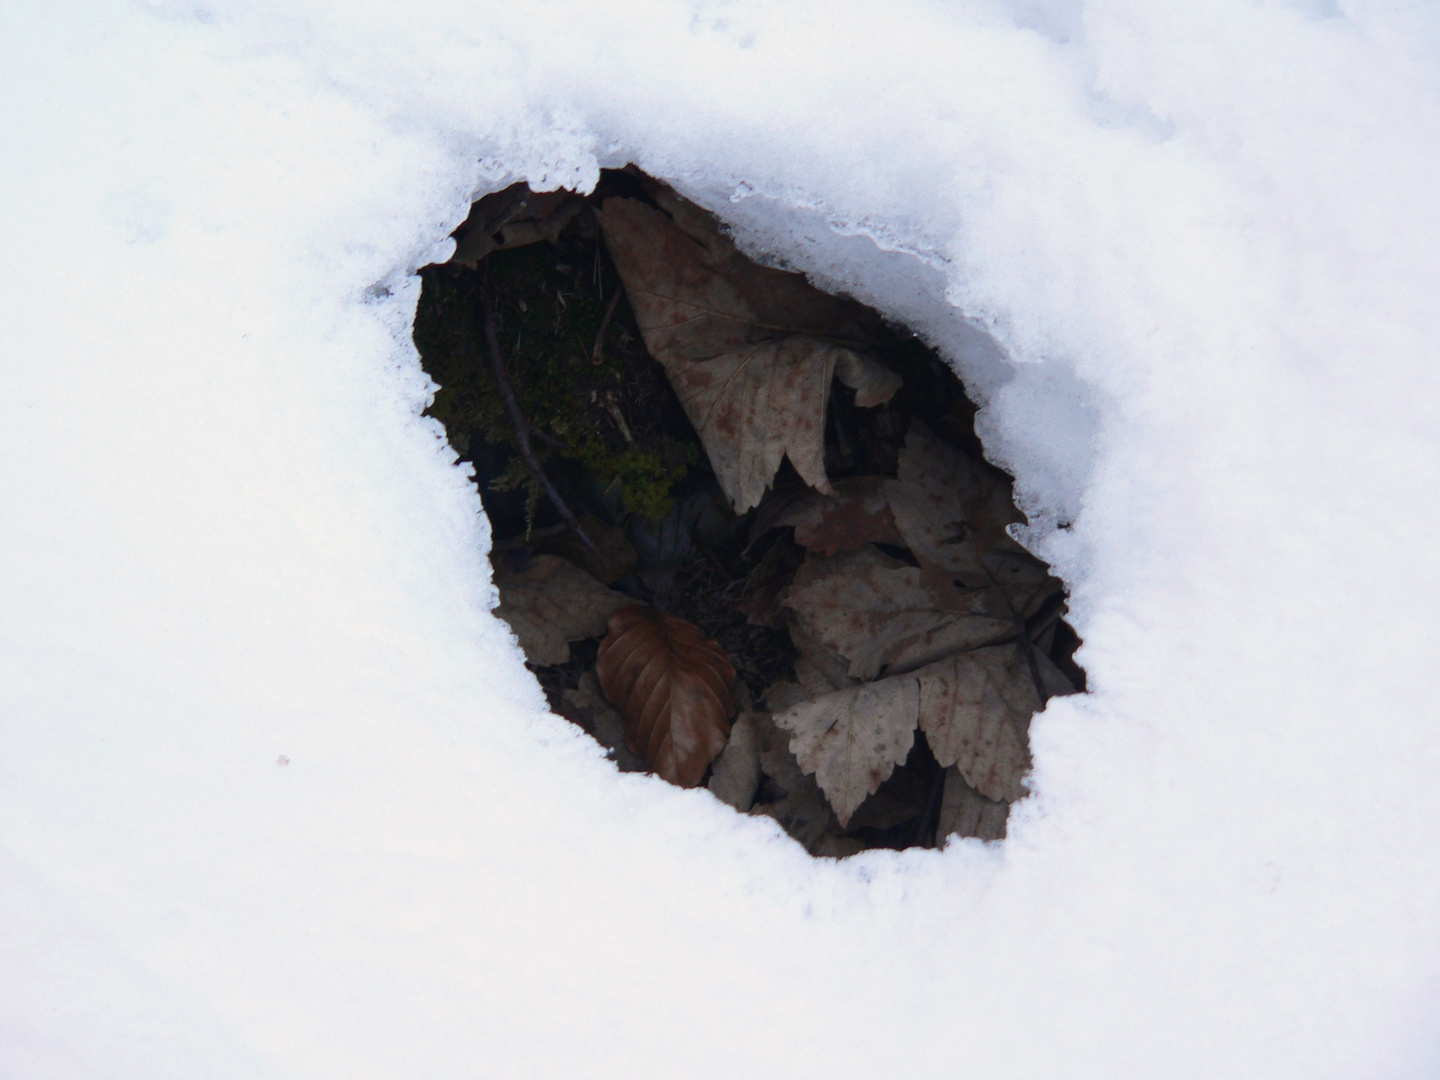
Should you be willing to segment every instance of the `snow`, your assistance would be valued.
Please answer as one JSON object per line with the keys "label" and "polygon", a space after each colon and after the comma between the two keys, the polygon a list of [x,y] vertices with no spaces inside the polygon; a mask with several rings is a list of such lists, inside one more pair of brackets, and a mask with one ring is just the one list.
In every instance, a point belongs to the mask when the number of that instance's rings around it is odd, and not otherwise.
{"label": "snow", "polygon": [[[0,413],[0,718],[0,1078],[848,1076],[1426,1078],[1440,1074],[1440,741],[1433,736],[1440,523],[1440,212],[1433,194],[1440,132],[1440,16],[1425,2],[1029,2],[650,0],[497,5],[155,0],[128,5],[10,5],[4,12]],[[580,186],[631,160],[723,215],[744,247],[874,302],[942,347],[980,400],[987,448],[1017,473],[1035,545],[1069,581],[1092,694],[1054,702],[1034,726],[1037,796],[1017,808],[1009,841],[816,863],[766,821],[739,818],[707,795],[616,772],[580,732],[548,714],[492,604],[478,499],[422,408],[430,391],[408,339],[420,264],[443,257],[473,195],[515,180]]]}

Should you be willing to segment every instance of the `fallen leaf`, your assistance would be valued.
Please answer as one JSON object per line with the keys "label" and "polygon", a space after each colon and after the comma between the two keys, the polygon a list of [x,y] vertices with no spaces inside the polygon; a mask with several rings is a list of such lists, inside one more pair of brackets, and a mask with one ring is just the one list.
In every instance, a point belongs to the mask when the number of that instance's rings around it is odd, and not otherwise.
{"label": "fallen leaf", "polygon": [[625,745],[624,721],[618,712],[605,700],[594,672],[586,671],[580,676],[577,688],[562,690],[560,713],[581,727],[608,751],[621,772],[641,771],[645,768],[643,761]]}
{"label": "fallen leaf", "polygon": [[898,530],[923,570],[923,583],[933,588],[987,589],[993,595],[986,608],[1017,621],[1028,617],[1064,588],[1043,563],[1029,554],[1006,533],[1006,525],[1024,519],[1013,504],[1011,483],[1004,475],[940,441],[919,420],[912,420],[899,460],[898,479],[886,482],[886,492]]}
{"label": "fallen leaf", "polygon": [[[1044,704],[1029,663],[1021,646],[1014,644],[963,652],[915,672],[920,694],[918,721],[938,762],[943,766],[956,765],[966,782],[988,798],[1013,802],[1026,796],[1023,778],[1031,766],[1027,734],[1031,718]],[[1045,662],[1043,656],[1035,656],[1036,663]]]}
{"label": "fallen leaf", "polygon": [[[765,689],[764,703],[771,712],[777,714],[785,711],[793,706],[816,696],[798,682],[790,680],[778,680]],[[833,692],[833,687],[826,692]]]}
{"label": "fallen leaf", "polygon": [[791,640],[799,654],[793,664],[798,682],[814,697],[856,685],[858,681],[848,674],[849,663],[841,654],[832,649],[817,635],[813,633],[802,623],[797,620],[790,623],[789,630]]}
{"label": "fallen leaf", "polygon": [[1028,727],[1044,696],[1067,691],[1065,678],[1042,654],[1033,656],[1040,676],[1040,692],[1024,652],[1017,643],[960,653],[908,673],[869,682],[804,701],[773,717],[777,726],[793,733],[790,747],[804,772],[813,773],[844,827],[859,804],[905,760],[917,726],[924,731],[937,761],[943,766],[957,766],[964,780],[989,799],[1014,801],[1026,795],[1022,780],[1029,768]]}
{"label": "fallen leaf", "polygon": [[779,629],[785,625],[785,616],[781,603],[786,590],[804,559],[804,552],[786,537],[781,536],[768,550],[747,577],[741,597],[735,604],[736,610],[746,613],[749,624]]}
{"label": "fallen leaf", "polygon": [[867,849],[867,843],[857,838],[827,833],[810,847],[810,853],[817,858],[826,858],[843,859]]}
{"label": "fallen leaf", "polygon": [[731,688],[736,674],[723,649],[692,624],[663,614],[647,606],[632,603],[611,615],[608,634],[600,646],[595,669],[606,698],[620,710],[626,721],[626,742],[655,774],[679,786],[696,787],[710,763],[722,749],[730,732],[729,717],[735,712]]}
{"label": "fallen leaf", "polygon": [[909,774],[902,771],[893,775],[853,813],[845,828],[852,831],[863,829],[888,830],[899,824],[916,819],[923,810],[923,802],[927,792],[922,785],[917,791],[914,782],[897,786],[897,780],[910,780]]}
{"label": "fallen leaf", "polygon": [[448,261],[473,268],[493,250],[512,248],[543,241],[555,242],[563,229],[583,207],[583,201],[570,192],[562,190],[536,193],[522,182],[483,197],[473,205],[467,219],[456,231],[457,249]]}
{"label": "fallen leaf", "polygon": [[760,756],[761,771],[782,794],[779,798],[754,805],[749,813],[770,817],[809,851],[836,821],[831,805],[813,777],[804,774],[790,752],[783,748],[763,751]]}
{"label": "fallen leaf", "polygon": [[891,510],[910,551],[956,573],[981,573],[972,536],[972,519],[978,509],[1006,524],[1019,518],[1009,495],[1009,484],[1002,475],[941,441],[918,419],[912,419],[901,452],[898,478],[885,484]]}
{"label": "fallen leaf", "polygon": [[848,674],[855,679],[871,679],[887,668],[891,674],[922,666],[956,651],[987,644],[1014,633],[1014,619],[1005,612],[993,610],[993,599],[985,590],[945,593],[943,606],[935,590],[923,583],[921,571],[868,546],[830,557],[808,557],[791,584],[783,602],[803,629],[848,660]]}
{"label": "fallen leaf", "polygon": [[715,761],[707,788],[719,799],[742,813],[748,812],[754,802],[760,780],[760,748],[754,719],[749,713],[742,713],[733,724],[728,742]]}
{"label": "fallen leaf", "polygon": [[788,502],[782,510],[767,521],[768,528],[794,526],[795,542],[821,555],[833,555],[872,543],[885,543],[900,546],[905,543],[897,528],[885,489],[886,480],[882,477],[862,476],[832,481],[833,494],[827,495],[809,489]]}
{"label": "fallen leaf", "polygon": [[632,198],[608,198],[597,215],[649,351],[662,365],[706,451],[715,474],[738,514],[756,507],[786,456],[808,485],[829,492],[823,460],[825,419],[831,383],[836,375],[857,391],[857,403],[873,406],[888,400],[900,386],[900,377],[871,358],[837,343],[835,339],[866,334],[850,305],[813,289],[802,277],[755,264],[739,254],[709,216],[670,193],[656,191],[664,211]]}
{"label": "fallen leaf", "polygon": [[815,843],[835,826],[835,817],[829,803],[812,776],[805,775],[789,750],[790,734],[776,726],[770,712],[756,712],[751,715],[755,728],[762,782],[756,794],[755,804],[750,811],[752,816],[768,816],[775,820],[794,838],[813,853]]}
{"label": "fallen leaf", "polygon": [[791,505],[814,490],[792,473],[785,473],[778,477],[773,487],[766,495],[750,520],[748,551],[775,526],[775,522],[788,511]]}
{"label": "fallen leaf", "polygon": [[624,532],[592,514],[579,518],[581,528],[594,545],[593,550],[585,545],[568,525],[560,525],[534,534],[531,544],[533,550],[538,553],[559,555],[593,576],[606,586],[634,572],[637,566],[637,554]]}
{"label": "fallen leaf", "polygon": [[906,758],[913,744],[919,701],[919,687],[914,677],[902,676],[863,684],[796,705],[773,719],[777,725],[791,733],[790,748],[804,774],[812,774],[832,806],[842,829],[855,811]]}
{"label": "fallen leaf", "polygon": [[624,605],[633,603],[632,599],[608,588],[566,560],[554,555],[537,555],[520,571],[497,571],[495,579],[500,598],[495,614],[511,626],[530,664],[541,667],[564,663],[570,659],[569,642],[603,636],[611,614]]}
{"label": "fallen leaf", "polygon": [[620,267],[628,289],[675,307],[681,318],[657,323],[657,333],[676,335],[664,343],[680,352],[693,345],[703,351],[684,354],[699,358],[783,334],[798,333],[861,345],[876,338],[880,327],[872,312],[815,288],[800,274],[758,264],[740,252],[722,232],[713,216],[661,184],[650,184],[647,189],[656,206],[630,198],[608,198],[598,214],[607,246],[616,262],[634,263],[630,272]]}
{"label": "fallen leaf", "polygon": [[835,360],[843,350],[815,339],[792,336],[698,362],[674,360],[666,366],[670,380],[700,438],[717,478],[738,515],[756,507],[786,457],[807,483],[821,491],[831,490],[824,468],[824,426]]}
{"label": "fallen leaf", "polygon": [[946,836],[975,837],[985,840],[1000,840],[1006,836],[1009,806],[1006,801],[989,799],[965,782],[964,778],[955,766],[946,769],[942,802],[937,830],[937,841],[942,843]]}
{"label": "fallen leaf", "polygon": [[843,383],[855,391],[855,403],[858,407],[871,408],[887,403],[903,385],[903,380],[899,375],[876,360],[864,354],[845,349],[836,354],[835,376]]}

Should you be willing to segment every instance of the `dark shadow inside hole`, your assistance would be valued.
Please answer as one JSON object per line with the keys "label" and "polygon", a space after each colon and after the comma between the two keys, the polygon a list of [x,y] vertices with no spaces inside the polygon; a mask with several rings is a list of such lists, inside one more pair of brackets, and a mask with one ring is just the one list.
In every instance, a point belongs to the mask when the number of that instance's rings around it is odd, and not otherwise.
{"label": "dark shadow inside hole", "polygon": [[687,787],[702,783],[740,812],[769,815],[815,855],[840,857],[873,847],[935,846],[951,835],[1003,838],[1010,802],[1023,796],[1030,718],[1049,696],[1085,689],[1061,583],[1007,535],[1005,525],[1023,520],[1010,497],[1010,478],[984,461],[971,403],[951,369],[916,336],[856,302],[819,293],[800,275],[759,267],[738,253],[711,217],[635,169],[606,171],[591,196],[514,187],[484,197],[458,231],[453,260],[424,268],[414,335],[425,369],[439,386],[432,408],[462,461],[470,461],[495,540],[492,558],[504,617],[514,629],[553,708],[595,736],[622,770],[649,770]]}

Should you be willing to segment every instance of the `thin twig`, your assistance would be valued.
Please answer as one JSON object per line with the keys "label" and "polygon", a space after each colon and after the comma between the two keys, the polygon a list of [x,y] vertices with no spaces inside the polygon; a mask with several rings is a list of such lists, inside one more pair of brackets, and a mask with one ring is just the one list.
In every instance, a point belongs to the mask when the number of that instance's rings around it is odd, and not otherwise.
{"label": "thin twig", "polygon": [[546,432],[538,426],[527,420],[530,432],[542,441],[554,448],[567,452],[571,448],[567,442]]}
{"label": "thin twig", "polygon": [[591,357],[592,364],[599,367],[604,361],[602,346],[607,329],[623,291],[623,287],[617,284],[616,290],[606,308],[596,338]]}
{"label": "thin twig", "polygon": [[626,443],[633,444],[635,441],[632,433],[617,402],[613,391],[606,391],[603,406],[614,422]]}
{"label": "thin twig", "polygon": [[480,290],[480,302],[493,373],[508,415],[516,435],[517,445],[522,459],[541,485],[560,516],[591,552],[597,550],[544,471],[530,443],[530,435],[535,429],[522,412],[506,372],[487,280]]}

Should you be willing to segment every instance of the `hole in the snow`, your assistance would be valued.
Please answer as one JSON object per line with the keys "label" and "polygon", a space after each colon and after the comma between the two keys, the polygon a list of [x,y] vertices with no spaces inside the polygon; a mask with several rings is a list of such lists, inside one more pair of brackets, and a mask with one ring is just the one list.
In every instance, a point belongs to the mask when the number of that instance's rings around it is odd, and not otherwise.
{"label": "hole in the snow", "polygon": [[740,254],[710,216],[635,169],[606,172],[591,196],[509,187],[474,204],[450,263],[425,267],[414,336],[427,372],[441,386],[429,413],[442,421],[460,458],[471,462],[495,538],[492,556],[502,607],[554,709],[594,735],[623,770],[649,770],[675,783],[704,786],[739,812],[770,815],[813,854],[839,857],[868,848],[933,845],[952,835],[1003,838],[1010,803],[1024,796],[1030,718],[1049,696],[1084,689],[1061,583],[1009,537],[1005,526],[1020,520],[1007,476],[986,463],[972,424],[975,410],[952,371],[916,337],[853,301],[820,293],[799,275],[759,266]]}

